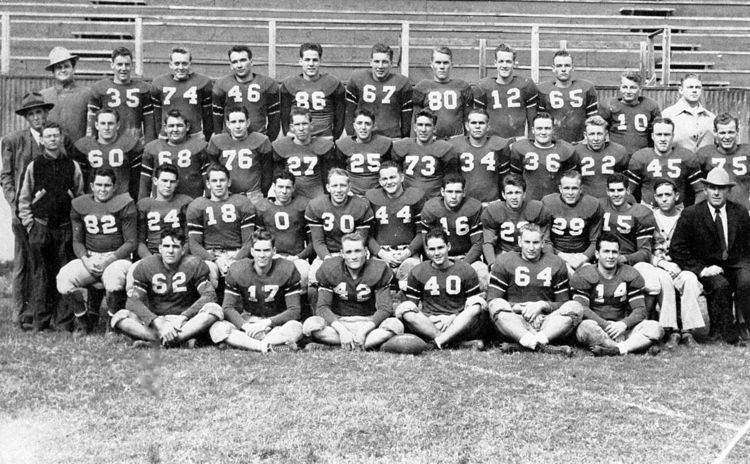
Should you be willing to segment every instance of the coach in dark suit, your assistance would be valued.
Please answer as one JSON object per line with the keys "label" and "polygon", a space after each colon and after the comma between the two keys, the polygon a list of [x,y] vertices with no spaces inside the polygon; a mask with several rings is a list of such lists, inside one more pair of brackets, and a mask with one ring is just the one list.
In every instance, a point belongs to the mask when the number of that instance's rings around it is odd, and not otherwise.
{"label": "coach in dark suit", "polygon": [[741,205],[727,200],[728,193],[733,185],[726,171],[718,167],[711,170],[704,181],[707,192],[707,200],[686,208],[677,223],[670,246],[670,256],[681,268],[695,273],[703,284],[707,299],[710,321],[710,336],[716,338],[721,337],[726,343],[739,344],[739,330],[732,313],[732,305],[734,301],[737,312],[744,316],[745,321],[750,321],[750,216],[747,209]]}

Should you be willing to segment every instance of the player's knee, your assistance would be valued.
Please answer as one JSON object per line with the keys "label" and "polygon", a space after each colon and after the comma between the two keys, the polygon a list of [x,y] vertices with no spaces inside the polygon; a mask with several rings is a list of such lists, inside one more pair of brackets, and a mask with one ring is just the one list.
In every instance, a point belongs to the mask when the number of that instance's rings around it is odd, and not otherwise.
{"label": "player's knee", "polygon": [[398,318],[394,317],[389,317],[380,324],[379,328],[387,331],[395,335],[400,335],[404,333],[405,329],[403,324]]}
{"label": "player's knee", "polygon": [[119,329],[118,326],[119,323],[126,319],[133,317],[134,315],[130,310],[122,309],[115,312],[111,317],[110,321],[110,325],[112,329]]}
{"label": "player's knee", "polygon": [[417,306],[414,302],[410,301],[404,301],[396,307],[395,313],[395,317],[401,320],[403,319],[405,315],[412,312],[416,313],[418,310]]}
{"label": "player's knee", "polygon": [[231,323],[225,320],[221,320],[213,323],[209,329],[209,334],[211,339],[214,344],[218,344],[224,342],[234,330],[237,330],[235,326]]}
{"label": "player's knee", "polygon": [[222,308],[219,304],[212,302],[205,304],[199,311],[199,313],[206,314],[212,316],[217,320],[220,321],[224,319],[224,313]]}
{"label": "player's knee", "polygon": [[658,322],[659,321],[647,320],[643,320],[639,325],[639,332],[641,333],[653,342],[661,340],[664,335],[664,330]]}
{"label": "player's knee", "polygon": [[65,295],[73,291],[76,287],[73,278],[71,274],[71,270],[67,264],[59,271],[56,277],[56,285],[58,293],[62,295]]}
{"label": "player's knee", "polygon": [[581,322],[583,318],[584,308],[581,304],[576,301],[571,300],[566,302],[557,310],[552,314],[559,316],[566,317],[572,320],[573,326],[577,326]]}
{"label": "player's knee", "polygon": [[578,326],[575,333],[576,334],[576,338],[580,343],[585,343],[599,332],[600,327],[595,321],[588,319],[590,320],[583,320]]}
{"label": "player's knee", "polygon": [[318,332],[326,327],[326,321],[322,317],[318,316],[311,316],[305,320],[302,326],[302,331],[305,336],[311,336],[314,332]]}
{"label": "player's knee", "polygon": [[280,327],[281,332],[287,340],[295,342],[301,339],[303,335],[303,324],[296,320],[288,321]]}
{"label": "player's knee", "polygon": [[512,312],[511,305],[505,299],[499,298],[495,298],[488,303],[488,309],[490,317],[495,319],[497,315],[501,312]]}
{"label": "player's knee", "polygon": [[130,261],[124,260],[117,260],[109,265],[102,273],[101,282],[107,292],[120,291],[125,290],[128,271],[132,264]]}
{"label": "player's knee", "polygon": [[479,295],[468,297],[465,303],[465,308],[476,308],[477,313],[481,313],[487,309],[487,302],[483,297]]}

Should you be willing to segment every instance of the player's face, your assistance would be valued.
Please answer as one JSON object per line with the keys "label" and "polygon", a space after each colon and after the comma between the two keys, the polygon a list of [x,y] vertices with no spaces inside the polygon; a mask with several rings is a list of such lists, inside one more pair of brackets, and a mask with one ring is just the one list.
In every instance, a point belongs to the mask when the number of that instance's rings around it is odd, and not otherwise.
{"label": "player's face", "polygon": [[519,186],[511,185],[505,185],[503,192],[503,196],[505,200],[508,207],[515,210],[519,209],[522,205],[524,201],[525,197],[525,193],[523,189]]}
{"label": "player's face", "polygon": [[172,53],[170,60],[169,66],[176,80],[184,80],[188,78],[190,73],[191,63],[191,58],[189,54],[185,53]]}
{"label": "player's face", "polygon": [[247,135],[249,126],[247,118],[243,112],[237,111],[229,114],[226,119],[226,126],[233,138],[239,139],[243,138]]}
{"label": "player's face", "polygon": [[310,140],[310,121],[308,117],[303,115],[293,115],[291,123],[291,131],[297,140],[304,144]]}
{"label": "player's face", "polygon": [[514,54],[510,52],[501,51],[496,53],[496,57],[495,64],[497,70],[498,76],[502,79],[507,79],[511,77],[513,73],[515,62],[513,55]]}
{"label": "player's face", "polygon": [[426,116],[421,116],[416,119],[415,126],[415,130],[416,136],[418,141],[422,143],[426,143],[430,142],[433,138],[434,130],[435,127],[432,119]]}
{"label": "player's face", "polygon": [[47,119],[48,111],[42,108],[32,108],[25,113],[24,117],[28,122],[31,128],[39,132]]}
{"label": "player's face", "polygon": [[448,259],[450,248],[450,244],[445,242],[442,238],[433,238],[428,238],[426,245],[426,253],[428,257],[435,265],[439,266],[445,263]]}
{"label": "player's face", "polygon": [[103,203],[109,201],[113,197],[115,192],[113,180],[110,177],[97,175],[91,183],[90,187],[96,201]]}
{"label": "player's face", "polygon": [[154,178],[153,182],[156,188],[157,198],[164,199],[171,199],[175,192],[178,183],[178,179],[173,173],[167,172],[161,172],[158,178]]}
{"label": "player's face", "polygon": [[619,243],[617,242],[602,241],[599,246],[599,249],[595,253],[599,265],[606,270],[612,270],[617,267],[619,256]]}
{"label": "player's face", "polygon": [[457,183],[449,183],[441,188],[441,194],[444,200],[445,206],[452,209],[456,208],[460,205],[463,200],[465,195],[464,187],[461,183],[455,182]]}
{"label": "player's face", "polygon": [[658,123],[653,126],[652,139],[654,143],[654,148],[661,153],[665,153],[669,151],[672,145],[673,135],[673,129],[672,125],[664,123]]}
{"label": "player's face", "polygon": [[547,145],[552,143],[553,120],[549,119],[543,118],[541,119],[537,119],[534,121],[532,130],[534,137],[535,142],[540,145]]}
{"label": "player's face", "polygon": [[577,203],[582,194],[581,187],[581,180],[577,178],[562,177],[560,181],[559,191],[564,202],[568,205],[573,205]]}
{"label": "player's face", "polygon": [[289,203],[292,199],[294,191],[294,184],[292,180],[286,179],[277,179],[274,184],[274,188],[277,201],[283,204]]}
{"label": "player's face", "polygon": [[261,268],[267,268],[271,263],[273,257],[276,251],[272,244],[271,240],[258,240],[252,243],[251,254],[257,266]]}
{"label": "player's face", "polygon": [[185,249],[183,244],[173,238],[174,237],[167,236],[162,239],[159,248],[159,252],[165,265],[173,265],[180,262],[185,253]]}
{"label": "player's face", "polygon": [[358,270],[364,265],[366,258],[366,250],[361,240],[343,240],[341,245],[342,249],[341,252],[346,266],[352,270]]}
{"label": "player's face", "polygon": [[486,135],[489,127],[488,124],[488,117],[482,114],[473,113],[468,116],[468,120],[465,124],[466,131],[472,139],[477,140],[482,140]]}
{"label": "player's face", "polygon": [[371,64],[372,74],[375,80],[381,81],[388,77],[390,73],[392,61],[387,53],[373,53],[370,64]]}
{"label": "player's face", "polygon": [[692,103],[698,103],[702,94],[702,84],[700,80],[693,78],[689,78],[684,80],[679,89],[680,94],[687,102]]}
{"label": "player's face", "polygon": [[666,184],[661,185],[655,189],[654,195],[658,208],[663,212],[668,213],[673,211],[677,201],[677,197],[673,186]]}
{"label": "player's face", "polygon": [[62,138],[61,134],[60,129],[56,128],[47,128],[42,131],[41,136],[41,142],[43,147],[47,150],[53,152],[57,151],[60,147]]}
{"label": "player's face", "polygon": [[365,115],[360,115],[355,118],[353,124],[353,128],[358,141],[365,142],[369,141],[371,139],[373,126],[373,120],[369,117]]}
{"label": "player's face", "polygon": [[730,190],[730,187],[711,185],[713,184],[706,184],[706,190],[709,204],[715,208],[719,208],[723,207],[726,203],[728,194]]}
{"label": "player's face", "polygon": [[226,173],[219,171],[210,171],[209,176],[206,182],[211,195],[211,200],[223,200],[229,197],[229,189],[230,181]]}
{"label": "player's face", "polygon": [[174,144],[181,144],[186,140],[188,127],[184,119],[175,117],[167,117],[165,124],[165,131],[168,138],[168,141]]}
{"label": "player's face", "polygon": [[103,113],[98,116],[95,125],[98,134],[98,138],[102,141],[106,143],[113,141],[117,136],[119,127],[119,123],[115,115],[110,113]]}
{"label": "player's face", "polygon": [[441,82],[449,81],[452,65],[452,60],[450,56],[446,54],[437,52],[433,52],[432,57],[431,66],[433,71],[433,75],[436,81]]}
{"label": "player's face", "polygon": [[379,184],[385,191],[388,195],[396,195],[402,191],[404,177],[402,173],[401,174],[395,166],[379,170]]}
{"label": "player's face", "polygon": [[343,175],[334,174],[330,176],[326,188],[330,195],[333,203],[337,205],[345,202],[348,196],[349,190],[349,178]]}
{"label": "player's face", "polygon": [[231,52],[229,56],[230,67],[235,76],[241,79],[248,77],[252,73],[252,69],[253,61],[248,56],[247,52],[241,51],[243,52]]}
{"label": "player's face", "polygon": [[600,126],[591,124],[591,125],[586,126],[585,134],[586,140],[588,145],[592,150],[597,151],[601,150],[604,146],[606,141],[606,136],[607,132],[604,126]]}
{"label": "player's face", "polygon": [[55,64],[53,68],[53,74],[56,80],[60,82],[66,82],[70,80],[74,77],[74,67],[71,59],[63,62]]}
{"label": "player's face", "polygon": [[317,51],[311,50],[305,50],[303,54],[299,61],[299,63],[302,68],[303,76],[309,78],[315,78],[319,75],[320,65],[321,60],[319,55]]}
{"label": "player's face", "polygon": [[622,100],[628,103],[631,103],[637,100],[641,93],[641,89],[639,84],[631,80],[621,76],[621,81],[619,89]]}
{"label": "player's face", "polygon": [[573,62],[572,57],[568,56],[559,56],[554,58],[552,71],[556,79],[561,82],[566,82],[570,80],[572,75],[573,66]]}
{"label": "player's face", "polygon": [[626,186],[621,182],[614,183],[608,184],[607,189],[607,195],[609,199],[613,206],[618,207],[624,204],[626,200],[626,197],[628,192]]}
{"label": "player's face", "polygon": [[120,55],[115,57],[111,64],[111,68],[114,73],[114,79],[116,83],[129,83],[131,79],[132,67],[132,58],[129,56],[124,56]]}
{"label": "player's face", "polygon": [[721,147],[725,150],[730,151],[734,149],[736,145],[738,132],[735,121],[731,121],[730,123],[726,124],[718,124],[715,132],[716,138],[719,142]]}
{"label": "player's face", "polygon": [[519,239],[522,255],[524,259],[531,261],[537,260],[540,256],[542,248],[542,234],[535,231],[523,231]]}

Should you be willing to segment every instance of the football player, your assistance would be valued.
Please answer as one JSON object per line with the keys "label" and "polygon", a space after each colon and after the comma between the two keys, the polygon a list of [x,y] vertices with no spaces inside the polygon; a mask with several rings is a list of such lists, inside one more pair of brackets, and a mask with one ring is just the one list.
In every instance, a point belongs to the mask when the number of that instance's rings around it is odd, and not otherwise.
{"label": "football player", "polygon": [[382,162],[390,158],[392,143],[391,139],[385,136],[376,134],[372,131],[375,125],[375,116],[369,109],[356,109],[353,114],[353,135],[348,135],[336,141],[336,158],[345,166],[350,176],[352,193],[362,196],[367,190],[378,187],[378,173]]}
{"label": "football player", "polygon": [[554,346],[550,343],[563,340],[575,330],[582,318],[583,308],[579,303],[570,299],[568,275],[565,262],[550,251],[543,249],[543,233],[535,223],[522,226],[520,242],[521,251],[505,253],[499,257],[492,269],[487,297],[489,304],[489,314],[500,333],[504,336],[517,342],[520,346],[513,344],[504,344],[502,349],[507,352],[519,350],[529,350],[572,356],[571,347],[564,345]]}
{"label": "football player", "polygon": [[234,45],[228,51],[229,64],[233,73],[219,79],[213,87],[212,93],[213,115],[213,124],[215,133],[220,133],[225,130],[225,111],[230,105],[235,106],[239,105],[247,109],[249,131],[264,134],[271,140],[276,140],[280,127],[280,99],[279,86],[274,79],[254,72],[253,65],[253,55],[251,49],[244,45]]}
{"label": "football player", "polygon": [[750,209],[750,144],[738,144],[739,129],[738,118],[729,113],[721,113],[714,121],[714,143],[710,145],[705,145],[698,150],[697,155],[704,176],[715,167],[722,167],[730,176],[730,181],[735,183],[729,194],[728,199],[744,206]]}
{"label": "football player", "polygon": [[608,124],[601,116],[596,115],[586,119],[585,138],[584,142],[575,145],[574,153],[575,161],[582,175],[583,187],[586,193],[597,198],[604,198],[607,190],[606,181],[606,176],[616,173],[623,173],[627,171],[629,156],[624,147],[617,143],[607,140]]}
{"label": "football player", "polygon": [[320,44],[314,43],[303,43],[299,50],[299,62],[302,72],[298,75],[290,77],[284,80],[281,86],[281,122],[284,134],[288,135],[291,111],[293,107],[309,109],[311,122],[310,135],[325,137],[336,141],[343,133],[345,118],[345,90],[343,84],[334,76],[320,72],[323,50]]}
{"label": "football player", "polygon": [[495,66],[498,74],[481,79],[475,88],[475,103],[480,107],[485,108],[489,116],[489,127],[488,134],[506,138],[523,138],[531,130],[533,119],[537,111],[538,92],[535,84],[531,79],[515,75],[515,67],[517,63],[515,50],[506,44],[500,44],[495,49]]}
{"label": "football player", "polygon": [[678,90],[680,98],[675,104],[663,110],[661,116],[670,119],[674,122],[674,144],[695,153],[700,147],[713,144],[713,122],[715,115],[701,104],[702,84],[699,74],[689,73],[682,78]]}
{"label": "football player", "polygon": [[594,86],[591,82],[581,79],[573,79],[573,60],[570,54],[565,50],[558,50],[553,56],[553,62],[552,71],[554,75],[554,81],[542,83],[538,86],[539,98],[538,105],[539,111],[544,111],[552,115],[554,122],[554,138],[573,143],[583,139],[584,125],[585,118],[598,114],[598,97]]}
{"label": "football player", "polygon": [[346,86],[346,134],[354,134],[355,109],[367,109],[373,114],[377,124],[373,129],[373,133],[393,138],[405,138],[410,136],[412,113],[412,82],[406,77],[392,71],[393,50],[389,46],[379,43],[373,46],[371,50],[371,69],[353,72]]}

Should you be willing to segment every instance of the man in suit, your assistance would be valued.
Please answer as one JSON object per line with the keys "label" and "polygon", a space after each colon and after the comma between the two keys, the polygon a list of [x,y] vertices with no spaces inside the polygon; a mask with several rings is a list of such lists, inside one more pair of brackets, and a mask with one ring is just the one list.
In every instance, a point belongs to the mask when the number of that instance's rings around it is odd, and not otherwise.
{"label": "man in suit", "polygon": [[720,338],[731,344],[740,344],[738,325],[734,320],[732,312],[733,302],[746,321],[750,321],[750,217],[746,208],[726,199],[734,183],[726,171],[718,167],[711,170],[704,181],[707,192],[707,200],[686,208],[677,223],[670,246],[672,260],[682,268],[698,275],[706,293],[710,322],[709,336],[715,339]]}

